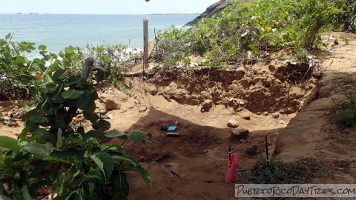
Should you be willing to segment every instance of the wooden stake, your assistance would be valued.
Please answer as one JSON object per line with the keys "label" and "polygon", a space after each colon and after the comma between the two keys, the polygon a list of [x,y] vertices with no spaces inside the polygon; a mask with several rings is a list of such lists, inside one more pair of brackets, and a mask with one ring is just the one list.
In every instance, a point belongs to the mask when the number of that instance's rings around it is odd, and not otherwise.
{"label": "wooden stake", "polygon": [[144,47],[143,64],[143,76],[145,72],[145,68],[148,68],[148,21],[149,20],[145,19],[143,21],[143,26],[144,42]]}
{"label": "wooden stake", "polygon": [[267,166],[270,167],[269,159],[268,146],[268,137],[269,136],[265,135],[265,141],[266,155]]}

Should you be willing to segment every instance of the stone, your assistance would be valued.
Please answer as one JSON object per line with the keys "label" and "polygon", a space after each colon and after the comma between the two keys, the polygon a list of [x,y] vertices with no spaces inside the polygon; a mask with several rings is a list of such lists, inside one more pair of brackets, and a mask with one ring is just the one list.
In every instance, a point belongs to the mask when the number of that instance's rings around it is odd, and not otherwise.
{"label": "stone", "polygon": [[279,113],[273,113],[272,116],[273,118],[278,119],[279,117]]}
{"label": "stone", "polygon": [[249,135],[249,130],[242,128],[238,128],[240,129],[236,129],[230,130],[231,136],[232,138],[237,139],[242,139],[247,140],[247,139]]}
{"label": "stone", "polygon": [[245,152],[247,154],[251,156],[257,155],[258,151],[256,150],[258,150],[256,145],[253,145],[253,146],[246,149]]}
{"label": "stone", "polygon": [[263,116],[268,116],[270,114],[267,112],[263,112]]}
{"label": "stone", "polygon": [[277,123],[280,124],[286,124],[286,121],[284,120],[278,120]]}
{"label": "stone", "polygon": [[144,112],[148,109],[146,105],[142,105],[141,107],[140,105],[139,112]]}
{"label": "stone", "polygon": [[239,125],[237,121],[233,119],[230,119],[227,124],[228,127],[235,128],[239,126]]}
{"label": "stone", "polygon": [[213,101],[209,99],[205,100],[201,105],[202,105],[201,112],[209,112],[213,105]]}
{"label": "stone", "polygon": [[350,166],[350,161],[346,160],[337,160],[336,162],[335,160],[335,165],[342,168],[346,168]]}
{"label": "stone", "polygon": [[243,115],[242,118],[246,120],[250,120],[252,118],[248,115]]}

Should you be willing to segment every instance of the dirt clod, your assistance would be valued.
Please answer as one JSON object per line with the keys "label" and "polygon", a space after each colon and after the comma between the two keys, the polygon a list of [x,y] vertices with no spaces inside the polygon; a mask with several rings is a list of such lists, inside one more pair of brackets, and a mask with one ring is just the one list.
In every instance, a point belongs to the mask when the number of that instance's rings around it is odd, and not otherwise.
{"label": "dirt clod", "polygon": [[230,130],[232,140],[233,139],[242,139],[247,140],[249,135],[249,130],[241,128],[238,129]]}

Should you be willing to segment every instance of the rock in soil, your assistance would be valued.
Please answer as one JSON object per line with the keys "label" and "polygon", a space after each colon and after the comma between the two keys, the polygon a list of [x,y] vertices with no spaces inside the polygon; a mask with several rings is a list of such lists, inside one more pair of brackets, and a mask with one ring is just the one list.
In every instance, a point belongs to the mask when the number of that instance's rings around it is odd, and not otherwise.
{"label": "rock in soil", "polygon": [[228,127],[235,128],[239,126],[239,125],[237,121],[233,119],[230,119],[227,124]]}
{"label": "rock in soil", "polygon": [[258,151],[257,152],[257,147],[258,146],[254,145],[253,146],[246,149],[245,152],[247,154],[251,156],[257,155]]}
{"label": "rock in soil", "polygon": [[279,113],[273,113],[272,116],[273,118],[278,119],[279,117]]}
{"label": "rock in soil", "polygon": [[243,115],[242,118],[246,120],[250,120],[252,118],[248,115]]}
{"label": "rock in soil", "polygon": [[241,128],[238,129],[230,130],[231,136],[233,139],[242,139],[246,140],[248,138],[249,134],[249,130]]}

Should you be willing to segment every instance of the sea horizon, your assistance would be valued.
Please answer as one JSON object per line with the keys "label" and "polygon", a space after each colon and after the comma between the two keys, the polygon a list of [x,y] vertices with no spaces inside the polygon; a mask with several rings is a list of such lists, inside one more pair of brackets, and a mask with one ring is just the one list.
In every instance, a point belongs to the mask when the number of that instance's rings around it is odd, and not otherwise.
{"label": "sea horizon", "polygon": [[153,39],[157,33],[173,26],[177,28],[186,29],[185,24],[194,19],[197,15],[191,14],[187,15],[173,14],[144,14],[140,15],[134,14],[49,14],[45,13],[41,14],[29,14],[0,14],[0,38],[3,38],[10,33],[14,34],[12,40],[20,42],[25,41],[30,42],[34,42],[37,46],[42,45],[46,45],[50,53],[57,53],[65,48],[69,46],[80,47],[84,47],[88,44],[92,46],[112,44],[120,44],[132,49],[143,49],[143,20],[148,18],[149,24],[149,40]]}

